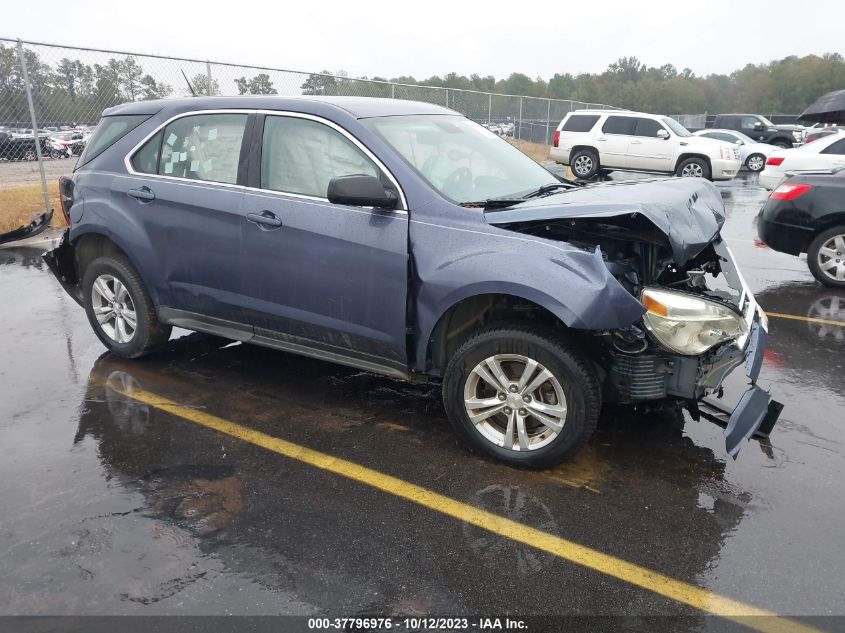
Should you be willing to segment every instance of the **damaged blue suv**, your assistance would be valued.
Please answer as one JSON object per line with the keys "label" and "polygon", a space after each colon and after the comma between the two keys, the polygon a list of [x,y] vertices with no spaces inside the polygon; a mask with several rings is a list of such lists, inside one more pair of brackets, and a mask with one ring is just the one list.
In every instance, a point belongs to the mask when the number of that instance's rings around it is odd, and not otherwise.
{"label": "damaged blue suv", "polygon": [[[406,380],[440,380],[447,417],[470,448],[512,464],[542,469],[574,455],[593,433],[603,403],[675,403],[726,426],[727,452],[735,456],[745,438],[770,432],[780,408],[757,384],[768,324],[720,236],[724,207],[714,185],[696,178],[586,185],[563,182],[490,131],[448,109],[428,104],[388,99],[254,96],[134,102],[107,110],[71,177],[60,182],[61,202],[69,227],[58,247],[43,257],[67,291],[83,306],[94,331],[109,351],[127,358],[142,356],[168,340],[172,325],[322,359]],[[720,394],[724,376],[744,364],[750,385],[733,412],[721,409],[704,396]]]}

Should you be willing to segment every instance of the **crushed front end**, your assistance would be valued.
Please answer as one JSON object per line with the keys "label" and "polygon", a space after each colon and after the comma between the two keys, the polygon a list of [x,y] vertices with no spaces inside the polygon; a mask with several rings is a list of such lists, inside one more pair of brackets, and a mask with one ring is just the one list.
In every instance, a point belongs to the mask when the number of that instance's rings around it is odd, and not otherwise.
{"label": "crushed front end", "polygon": [[[687,408],[694,419],[702,417],[725,426],[726,451],[735,458],[747,438],[769,434],[782,407],[757,383],[768,333],[768,323],[719,232],[724,222],[724,208],[719,194],[713,185],[697,178],[596,185],[554,197],[558,200],[519,206],[491,217],[496,224],[524,234],[561,241],[590,250],[598,248],[611,275],[645,306],[645,315],[624,329],[591,331],[587,345],[604,379],[604,401],[627,404],[676,402]],[[724,378],[743,364],[749,385],[733,411],[725,409],[709,396],[721,397]]]}

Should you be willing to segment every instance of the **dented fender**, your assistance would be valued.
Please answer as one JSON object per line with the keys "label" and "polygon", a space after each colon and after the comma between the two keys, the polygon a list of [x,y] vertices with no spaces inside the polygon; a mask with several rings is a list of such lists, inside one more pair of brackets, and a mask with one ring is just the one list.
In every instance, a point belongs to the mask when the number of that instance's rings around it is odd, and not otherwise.
{"label": "dented fender", "polygon": [[[456,304],[470,297],[487,294],[510,295],[533,302],[550,311],[569,327],[586,330],[602,330],[624,328],[641,318],[646,309],[609,272],[599,249],[586,251],[565,243],[519,235],[494,227],[484,232],[425,222],[411,222],[410,237],[414,276],[411,295],[415,317],[416,356],[418,368],[425,363],[427,346],[440,319]],[[478,239],[469,239],[465,232],[478,233]]]}

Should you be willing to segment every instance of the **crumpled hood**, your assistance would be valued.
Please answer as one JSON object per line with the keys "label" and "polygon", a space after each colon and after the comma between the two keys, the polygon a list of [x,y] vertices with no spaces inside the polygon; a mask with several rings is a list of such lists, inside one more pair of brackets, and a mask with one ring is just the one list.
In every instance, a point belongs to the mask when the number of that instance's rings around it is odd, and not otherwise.
{"label": "crumpled hood", "polygon": [[531,200],[503,209],[485,211],[485,218],[491,225],[503,225],[512,223],[573,218],[609,218],[640,213],[668,237],[676,264],[683,265],[703,250],[718,234],[724,222],[724,206],[717,188],[708,181],[697,178],[671,178],[594,184]]}

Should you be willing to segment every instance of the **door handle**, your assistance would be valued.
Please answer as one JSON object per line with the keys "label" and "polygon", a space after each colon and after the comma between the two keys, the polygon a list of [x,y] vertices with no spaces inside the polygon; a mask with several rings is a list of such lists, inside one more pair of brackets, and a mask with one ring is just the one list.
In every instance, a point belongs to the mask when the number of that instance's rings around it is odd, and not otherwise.
{"label": "door handle", "polygon": [[629,143],[632,144],[642,144],[642,142],[637,140],[633,140]]}
{"label": "door handle", "polygon": [[266,228],[279,228],[282,226],[282,222],[276,215],[269,211],[265,210],[260,213],[249,212],[246,216],[248,221],[257,224],[261,228],[266,230]]}
{"label": "door handle", "polygon": [[598,137],[594,140],[599,141],[606,141],[606,138],[602,137]]}
{"label": "door handle", "polygon": [[143,202],[149,202],[155,199],[155,195],[151,189],[145,186],[143,186],[137,189],[131,189],[127,191],[127,195],[136,199]]}

